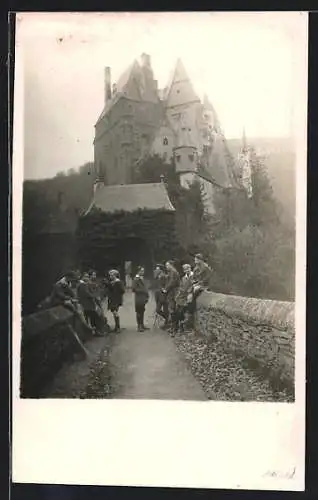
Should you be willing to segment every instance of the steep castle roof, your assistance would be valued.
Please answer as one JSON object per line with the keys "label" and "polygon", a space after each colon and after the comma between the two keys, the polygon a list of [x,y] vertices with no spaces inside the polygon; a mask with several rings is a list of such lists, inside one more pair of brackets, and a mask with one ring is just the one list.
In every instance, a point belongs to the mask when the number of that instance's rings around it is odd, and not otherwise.
{"label": "steep castle roof", "polygon": [[93,200],[85,215],[91,212],[94,208],[107,213],[112,213],[118,211],[122,211],[131,212],[144,209],[149,210],[156,210],[175,211],[171,203],[166,189],[164,183],[146,183],[144,184],[137,184],[102,186],[96,189]]}
{"label": "steep castle roof", "polygon": [[168,91],[166,97],[166,107],[168,108],[182,105],[183,104],[193,102],[200,102],[200,100],[194,89],[192,84],[187,74],[182,62],[179,58],[174,69],[170,83],[168,86]]}
{"label": "steep castle roof", "polygon": [[103,110],[97,121],[97,123],[103,118],[118,100],[119,98],[123,96],[128,99],[159,103],[158,91],[154,88],[149,88],[149,69],[147,75],[147,69],[139,64],[138,60],[136,58],[131,65],[123,72],[116,83],[114,84],[116,88],[116,92],[112,97],[105,105]]}

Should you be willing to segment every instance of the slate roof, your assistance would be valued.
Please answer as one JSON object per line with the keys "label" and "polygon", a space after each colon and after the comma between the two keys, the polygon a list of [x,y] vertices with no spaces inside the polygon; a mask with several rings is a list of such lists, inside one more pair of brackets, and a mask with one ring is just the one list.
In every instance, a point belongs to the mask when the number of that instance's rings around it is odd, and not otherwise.
{"label": "slate roof", "polygon": [[175,211],[171,203],[166,189],[164,183],[147,183],[145,184],[136,184],[122,185],[102,186],[96,189],[92,203],[85,214],[86,216],[94,208],[101,210],[106,213],[112,213],[119,211],[133,212],[141,209],[156,210]]}
{"label": "slate roof", "polygon": [[[165,97],[166,102],[165,104],[167,108],[178,106],[186,103],[195,102],[199,102],[200,100],[194,89],[190,79],[186,72],[186,71],[181,60],[178,59],[175,67],[173,72],[171,80],[168,86],[168,92],[166,98]],[[179,88],[181,82],[182,84],[182,90],[179,94]]]}

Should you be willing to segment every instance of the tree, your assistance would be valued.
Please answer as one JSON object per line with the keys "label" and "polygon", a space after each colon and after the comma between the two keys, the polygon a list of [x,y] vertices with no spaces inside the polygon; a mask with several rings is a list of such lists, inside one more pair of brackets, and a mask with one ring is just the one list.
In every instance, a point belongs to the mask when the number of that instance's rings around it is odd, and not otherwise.
{"label": "tree", "polygon": [[135,181],[140,183],[159,182],[164,178],[168,193],[171,201],[176,210],[176,230],[178,241],[188,255],[198,252],[202,247],[206,241],[208,225],[204,205],[202,186],[199,181],[195,181],[189,188],[183,188],[180,184],[174,161],[167,163],[158,155],[154,155],[147,158],[139,164],[135,177]]}

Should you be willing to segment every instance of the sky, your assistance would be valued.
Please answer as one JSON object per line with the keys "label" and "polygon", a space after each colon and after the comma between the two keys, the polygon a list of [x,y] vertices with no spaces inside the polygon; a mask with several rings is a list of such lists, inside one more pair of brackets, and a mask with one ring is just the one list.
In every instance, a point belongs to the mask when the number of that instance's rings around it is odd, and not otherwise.
{"label": "sky", "polygon": [[217,111],[225,134],[228,138],[241,137],[244,126],[247,137],[288,137],[292,135],[297,65],[295,61],[300,13],[216,13],[36,13],[20,14],[17,23],[17,42],[23,50],[24,76],[24,165],[25,179],[52,177],[59,171],[78,167],[88,161],[93,161],[94,126],[104,105],[104,66],[111,66],[112,82],[116,81],[129,64],[144,52],[150,54],[154,73],[160,88],[165,87],[178,57],[180,57],[199,95],[207,94]]}

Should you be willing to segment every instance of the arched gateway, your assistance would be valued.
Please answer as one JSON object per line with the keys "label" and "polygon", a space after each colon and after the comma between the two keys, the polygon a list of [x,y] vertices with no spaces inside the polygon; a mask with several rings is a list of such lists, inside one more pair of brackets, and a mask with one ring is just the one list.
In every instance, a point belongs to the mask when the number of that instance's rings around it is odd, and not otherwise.
{"label": "arched gateway", "polygon": [[175,210],[171,203],[164,182],[158,183],[121,185],[106,186],[100,183],[96,188],[92,202],[86,213],[79,219],[78,236],[79,259],[83,268],[93,268],[103,274],[111,267],[118,268],[124,277],[126,263],[131,261],[133,274],[139,265],[145,266],[147,278],[151,278],[154,264],[158,261],[162,261],[178,255],[178,246],[175,233]]}

